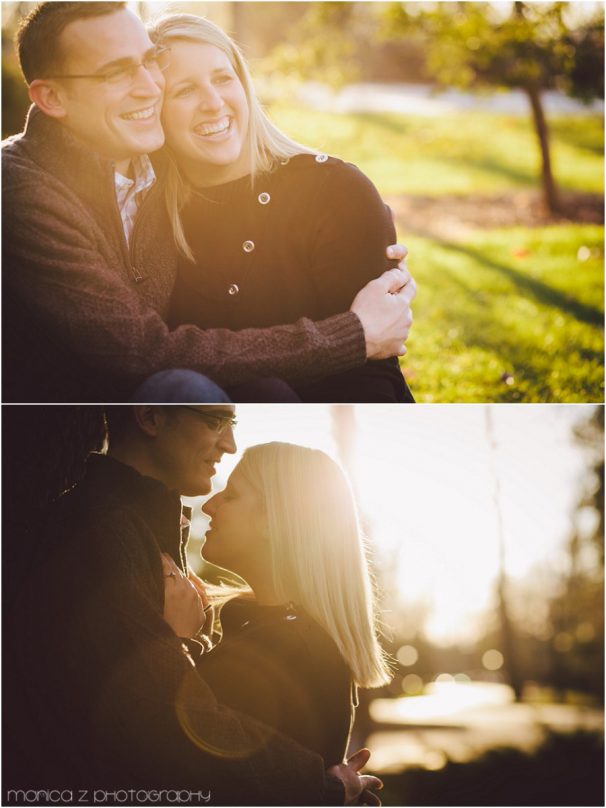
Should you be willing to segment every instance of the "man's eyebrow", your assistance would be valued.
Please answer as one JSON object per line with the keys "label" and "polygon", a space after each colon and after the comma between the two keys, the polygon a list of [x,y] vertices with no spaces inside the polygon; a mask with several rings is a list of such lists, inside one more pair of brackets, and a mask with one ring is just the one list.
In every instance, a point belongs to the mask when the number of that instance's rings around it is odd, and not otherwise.
{"label": "man's eyebrow", "polygon": [[[137,63],[134,58],[128,57],[124,57],[109,62],[98,68],[95,72],[98,73],[102,73],[114,68],[129,67]],[[157,46],[152,46],[143,54],[143,60],[149,57],[153,52],[157,50]]]}
{"label": "man's eyebrow", "polygon": [[203,410],[199,410],[199,412],[208,414],[209,416],[213,416],[219,418],[235,418],[236,416],[235,412],[231,410],[221,409],[210,409],[206,408]]}

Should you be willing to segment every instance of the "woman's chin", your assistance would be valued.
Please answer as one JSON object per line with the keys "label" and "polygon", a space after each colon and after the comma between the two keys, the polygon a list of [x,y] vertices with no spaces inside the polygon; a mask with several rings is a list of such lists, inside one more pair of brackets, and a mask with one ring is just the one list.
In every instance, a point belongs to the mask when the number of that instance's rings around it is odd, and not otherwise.
{"label": "woman's chin", "polygon": [[232,181],[248,174],[248,163],[242,155],[242,143],[225,143],[210,147],[206,146],[192,150],[192,153],[187,155],[187,162],[183,161],[186,173],[190,173],[199,183],[212,185]]}

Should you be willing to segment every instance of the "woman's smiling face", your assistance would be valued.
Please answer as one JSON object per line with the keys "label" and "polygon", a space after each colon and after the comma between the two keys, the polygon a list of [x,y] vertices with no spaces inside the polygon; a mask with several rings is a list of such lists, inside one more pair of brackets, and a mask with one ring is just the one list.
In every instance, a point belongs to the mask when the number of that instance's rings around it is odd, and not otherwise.
{"label": "woman's smiling face", "polygon": [[248,156],[246,143],[249,121],[249,107],[244,89],[226,53],[213,45],[183,40],[167,41],[171,51],[170,65],[164,74],[166,82],[162,121],[167,143],[172,149],[181,167],[194,184],[211,185],[230,181],[248,173]]}

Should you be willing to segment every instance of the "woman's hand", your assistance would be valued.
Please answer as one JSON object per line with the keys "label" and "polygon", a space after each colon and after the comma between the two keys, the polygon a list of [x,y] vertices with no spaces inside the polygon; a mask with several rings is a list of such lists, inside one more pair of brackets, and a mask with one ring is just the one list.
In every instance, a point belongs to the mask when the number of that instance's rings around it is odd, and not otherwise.
{"label": "woman's hand", "polygon": [[371,281],[358,292],[350,308],[360,319],[365,335],[368,359],[382,359],[397,355],[404,356],[407,352],[406,343],[412,324],[412,315],[411,304],[416,295],[416,283],[407,268],[406,262],[408,251],[404,245],[394,244],[387,247],[386,258],[399,262],[398,267],[387,270],[379,277]]}
{"label": "woman's hand", "polygon": [[178,637],[185,638],[192,638],[203,629],[212,610],[209,605],[202,582],[195,576],[197,584],[187,578],[168,554],[162,554],[162,560],[165,585],[164,618]]}

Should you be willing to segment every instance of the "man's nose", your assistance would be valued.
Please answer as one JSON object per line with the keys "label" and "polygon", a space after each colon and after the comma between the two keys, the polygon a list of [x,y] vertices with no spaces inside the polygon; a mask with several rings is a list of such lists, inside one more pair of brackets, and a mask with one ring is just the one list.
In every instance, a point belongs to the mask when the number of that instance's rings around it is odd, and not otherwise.
{"label": "man's nose", "polygon": [[232,454],[236,452],[237,448],[234,435],[233,429],[234,428],[230,426],[221,434],[218,443],[218,445],[223,452]]}
{"label": "man's nose", "polygon": [[133,94],[148,97],[152,96],[159,97],[162,93],[164,89],[165,83],[164,75],[159,69],[149,68],[142,64],[138,67],[133,85],[131,91]]}

